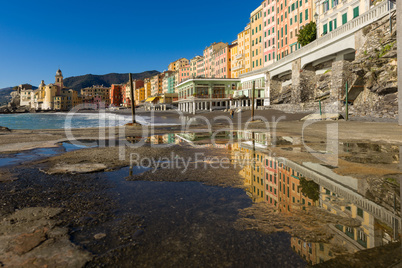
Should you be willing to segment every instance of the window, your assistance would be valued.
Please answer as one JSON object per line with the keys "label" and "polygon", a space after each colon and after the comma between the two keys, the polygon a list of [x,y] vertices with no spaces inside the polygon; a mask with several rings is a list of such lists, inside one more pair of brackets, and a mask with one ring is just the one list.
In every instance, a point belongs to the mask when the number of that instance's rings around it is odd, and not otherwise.
{"label": "window", "polygon": [[327,12],[329,9],[329,0],[325,0],[327,1],[324,1],[323,6],[323,12]]}
{"label": "window", "polygon": [[344,13],[342,16],[342,25],[347,23],[347,13]]}
{"label": "window", "polygon": [[305,12],[305,19],[307,22],[308,18],[308,9],[306,9]]}
{"label": "window", "polygon": [[324,26],[323,24],[323,33],[324,35],[327,34],[328,30],[327,25],[326,23]]}
{"label": "window", "polygon": [[336,7],[338,4],[338,0],[332,0],[332,8]]}
{"label": "window", "polygon": [[329,31],[330,33],[333,29],[333,23],[331,20],[329,23]]}
{"label": "window", "polygon": [[363,210],[359,208],[357,208],[357,215],[363,218]]}
{"label": "window", "polygon": [[359,16],[359,7],[357,7],[353,9],[353,18],[355,18]]}
{"label": "window", "polygon": [[337,19],[334,19],[333,22],[334,30],[337,29]]}
{"label": "window", "polygon": [[285,25],[285,35],[287,35],[287,25]]}
{"label": "window", "polygon": [[301,11],[300,16],[300,23],[302,23],[302,21],[303,13]]}

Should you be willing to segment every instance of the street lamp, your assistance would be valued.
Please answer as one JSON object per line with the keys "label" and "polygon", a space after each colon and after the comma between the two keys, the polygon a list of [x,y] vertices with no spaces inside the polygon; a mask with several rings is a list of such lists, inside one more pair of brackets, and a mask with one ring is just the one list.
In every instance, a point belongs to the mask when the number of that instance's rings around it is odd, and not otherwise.
{"label": "street lamp", "polygon": [[318,16],[317,11],[314,15],[314,16],[316,23],[316,28],[317,34],[316,32],[317,37],[316,38],[320,37],[319,36],[319,29],[318,22],[319,14]]}

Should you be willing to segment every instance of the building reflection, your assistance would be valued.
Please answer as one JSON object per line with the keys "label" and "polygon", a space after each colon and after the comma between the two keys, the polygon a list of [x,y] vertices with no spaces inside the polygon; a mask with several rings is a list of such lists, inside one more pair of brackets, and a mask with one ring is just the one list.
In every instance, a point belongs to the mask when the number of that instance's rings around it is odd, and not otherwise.
{"label": "building reflection", "polygon": [[[274,156],[269,149],[273,141],[268,134],[262,133],[243,132],[237,134],[240,141],[233,145],[232,155],[235,163],[241,167],[240,175],[244,178],[244,183],[247,194],[257,203],[263,202],[281,213],[291,215],[310,206],[314,206],[340,216],[357,220],[362,224],[358,227],[350,227],[338,224],[327,223],[327,227],[331,230],[334,236],[330,243],[316,243],[302,240],[296,237],[291,237],[291,246],[293,250],[309,263],[313,265],[324,262],[335,257],[341,247],[343,253],[354,253],[358,251],[383,245],[398,240],[401,232],[401,219],[399,213],[380,204],[375,203],[361,194],[361,188],[362,182],[348,176],[340,176],[327,167],[314,163],[307,163],[299,164],[285,158]],[[313,198],[310,194],[303,192],[301,181],[310,181],[316,184],[317,198]],[[288,137],[285,141],[292,141]]]}

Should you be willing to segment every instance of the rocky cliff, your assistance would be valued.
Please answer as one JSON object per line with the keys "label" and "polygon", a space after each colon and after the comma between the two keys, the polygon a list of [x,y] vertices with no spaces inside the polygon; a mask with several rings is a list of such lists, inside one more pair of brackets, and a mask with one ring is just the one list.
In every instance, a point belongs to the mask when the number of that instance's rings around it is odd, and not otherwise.
{"label": "rocky cliff", "polygon": [[[360,79],[363,89],[355,99],[351,108],[351,112],[355,115],[360,116],[364,116],[388,118],[396,118],[398,113],[397,86],[397,54],[396,31],[390,33],[389,28],[389,23],[388,16],[382,20],[368,26],[362,30],[362,37],[364,44],[356,52],[356,58],[351,65],[351,70],[358,81]],[[394,19],[393,23],[395,28],[396,23]]]}

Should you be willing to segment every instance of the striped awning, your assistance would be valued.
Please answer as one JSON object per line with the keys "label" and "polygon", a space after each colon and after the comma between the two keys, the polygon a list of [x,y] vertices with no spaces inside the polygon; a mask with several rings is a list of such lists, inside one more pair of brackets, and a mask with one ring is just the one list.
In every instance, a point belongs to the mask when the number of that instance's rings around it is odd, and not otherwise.
{"label": "striped awning", "polygon": [[152,102],[157,98],[159,97],[150,97],[148,98],[147,98],[146,102]]}

